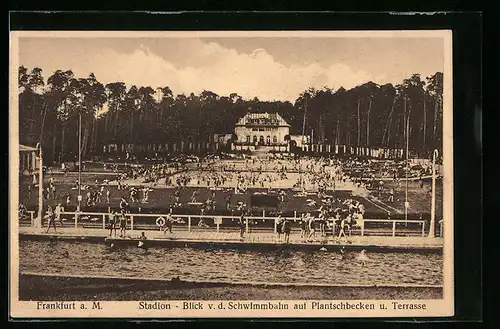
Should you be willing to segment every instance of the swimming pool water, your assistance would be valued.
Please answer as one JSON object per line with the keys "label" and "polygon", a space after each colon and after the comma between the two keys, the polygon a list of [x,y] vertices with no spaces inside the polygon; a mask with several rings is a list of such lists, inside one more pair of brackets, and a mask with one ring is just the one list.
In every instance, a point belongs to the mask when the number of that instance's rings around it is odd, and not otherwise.
{"label": "swimming pool water", "polygon": [[314,283],[329,284],[395,284],[442,285],[443,260],[441,254],[397,253],[367,253],[368,259],[364,264],[356,259],[358,252],[347,252],[348,260],[342,260],[339,253],[315,251],[294,251],[290,250],[272,251],[252,251],[211,248],[203,249],[181,248],[152,248],[147,251],[136,247],[125,247],[113,249],[103,244],[85,242],[49,241],[20,241],[20,272],[32,272],[74,275],[155,278],[170,279],[176,277],[188,281],[229,282]]}

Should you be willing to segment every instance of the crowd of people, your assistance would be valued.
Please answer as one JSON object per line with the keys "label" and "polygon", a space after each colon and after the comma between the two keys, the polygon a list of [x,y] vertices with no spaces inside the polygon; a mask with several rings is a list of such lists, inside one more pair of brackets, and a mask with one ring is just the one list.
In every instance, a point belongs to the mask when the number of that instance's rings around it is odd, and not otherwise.
{"label": "crowd of people", "polygon": [[[278,195],[280,202],[285,202],[289,195],[283,190],[291,189],[296,197],[306,197],[317,196],[317,200],[307,199],[310,207],[316,209],[300,214],[300,223],[301,239],[308,241],[317,237],[335,236],[339,240],[348,238],[353,227],[362,227],[365,205],[352,198],[341,199],[333,197],[329,192],[341,189],[361,191],[366,194],[369,189],[375,189],[379,196],[383,193],[388,194],[387,202],[394,202],[394,188],[384,189],[384,178],[392,177],[395,181],[399,181],[401,163],[391,162],[373,162],[351,158],[317,158],[307,157],[283,159],[277,158],[261,158],[249,157],[237,159],[214,161],[213,156],[205,159],[201,158],[194,162],[177,162],[143,165],[136,164],[121,172],[114,171],[116,180],[96,180],[94,184],[81,185],[77,179],[71,190],[82,190],[82,204],[88,208],[103,204],[107,205],[110,213],[109,218],[110,236],[119,227],[121,236],[125,236],[127,224],[127,214],[130,210],[130,204],[146,204],[150,202],[149,195],[156,188],[173,188],[172,200],[166,200],[162,207],[168,212],[186,204],[198,205],[198,215],[206,215],[218,209],[232,210],[242,214],[247,213],[248,207],[245,202],[231,202],[234,195],[248,193],[248,189],[263,189]],[[46,216],[50,228],[56,229],[55,222],[63,224],[60,214],[66,209],[77,204],[72,192],[57,195],[56,183],[52,175],[43,191],[44,201],[49,204]],[[276,230],[279,241],[289,242],[291,231],[297,221],[284,218],[279,216],[276,223]],[[198,190],[194,190],[190,197],[181,197],[181,190],[189,187],[207,188],[212,191],[208,197],[200,198]],[[172,226],[176,221],[169,215],[164,218],[167,232],[172,232]],[[417,177],[421,178],[429,172],[428,166],[420,166]],[[32,198],[32,189],[37,184],[35,175],[32,183],[28,185],[27,196]],[[224,193],[224,205],[217,204],[217,191]],[[25,216],[26,208],[22,203],[19,212]],[[197,226],[204,227],[210,226],[201,220]],[[118,208],[116,201],[120,197],[119,210],[112,210]]]}

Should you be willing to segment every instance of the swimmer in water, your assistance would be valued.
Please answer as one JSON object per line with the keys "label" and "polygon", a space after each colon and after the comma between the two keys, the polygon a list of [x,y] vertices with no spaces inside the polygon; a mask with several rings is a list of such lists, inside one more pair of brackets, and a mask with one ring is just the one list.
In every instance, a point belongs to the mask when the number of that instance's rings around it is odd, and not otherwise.
{"label": "swimmer in water", "polygon": [[[145,250],[145,253],[148,253],[148,248],[145,243],[146,242],[140,241],[138,243],[138,248]],[[147,240],[147,237],[145,236],[145,232],[142,232],[140,238],[139,236],[139,240]]]}
{"label": "swimmer in water", "polygon": [[367,255],[366,256],[366,251],[364,248],[357,257],[357,260],[361,262],[364,265],[366,261],[370,260],[369,259]]}
{"label": "swimmer in water", "polygon": [[340,250],[341,258],[341,260],[346,260],[347,256],[346,258],[345,248],[343,245]]}
{"label": "swimmer in water", "polygon": [[341,260],[344,261],[352,260],[356,257],[351,253],[347,253],[347,252],[344,245],[343,244],[340,250]]}

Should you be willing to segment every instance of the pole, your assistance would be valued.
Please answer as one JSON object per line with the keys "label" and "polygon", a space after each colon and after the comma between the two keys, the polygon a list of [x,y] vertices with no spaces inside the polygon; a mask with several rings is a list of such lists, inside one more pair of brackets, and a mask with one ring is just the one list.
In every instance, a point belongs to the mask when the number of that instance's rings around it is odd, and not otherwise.
{"label": "pole", "polygon": [[41,228],[43,227],[43,158],[41,142],[36,145],[39,150],[39,186],[38,190],[39,196],[38,204],[39,202],[38,211],[38,220],[35,226]]}
{"label": "pole", "polygon": [[[409,161],[409,117],[411,116],[407,115],[406,130],[406,173],[405,202],[405,222],[407,226],[408,214],[408,181]],[[405,100],[405,109],[406,107],[406,98]],[[406,109],[405,112],[406,114]]]}
{"label": "pole", "polygon": [[305,105],[303,121],[302,133],[302,137],[304,140],[305,136],[304,137],[305,132],[306,119],[307,111],[307,95],[305,95]]}
{"label": "pole", "polygon": [[360,126],[360,101],[358,98],[357,105],[357,121],[358,125],[357,138],[357,145],[359,148],[360,144],[361,135]]}
{"label": "pole", "polygon": [[366,141],[366,145],[367,147],[371,146],[369,144],[370,126],[370,115],[372,104],[372,96],[370,95],[368,111],[367,112],[367,124]]}
{"label": "pole", "polygon": [[79,162],[78,171],[78,205],[77,212],[80,212],[81,208],[81,198],[82,200],[81,193],[81,112],[79,115],[79,124],[78,143],[78,164]]}
{"label": "pole", "polygon": [[435,237],[435,209],[436,197],[435,192],[436,194],[436,182],[435,165],[436,159],[438,155],[438,151],[436,148],[433,153],[432,172],[432,189],[431,210],[431,219],[429,231],[429,237]]}

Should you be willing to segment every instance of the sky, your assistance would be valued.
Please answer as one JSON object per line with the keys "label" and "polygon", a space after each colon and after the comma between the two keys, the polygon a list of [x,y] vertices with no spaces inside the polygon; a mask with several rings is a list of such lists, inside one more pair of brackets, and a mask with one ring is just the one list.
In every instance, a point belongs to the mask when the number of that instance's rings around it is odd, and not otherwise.
{"label": "sky", "polygon": [[209,90],[221,96],[236,92],[246,99],[257,97],[261,100],[295,101],[300,93],[310,87],[320,88],[327,86],[336,90],[342,86],[347,89],[369,81],[381,84],[389,83],[398,84],[415,73],[420,73],[423,79],[437,72],[443,72],[444,62],[444,43],[442,38],[434,37],[359,38],[337,37],[320,38],[312,37],[138,37],[131,38],[116,37],[19,37],[19,64],[29,68],[40,67],[46,80],[56,69],[73,71],[76,77],[87,77],[92,71],[103,84],[120,81],[130,85],[158,87],[168,86],[175,94],[198,94],[204,90]]}

